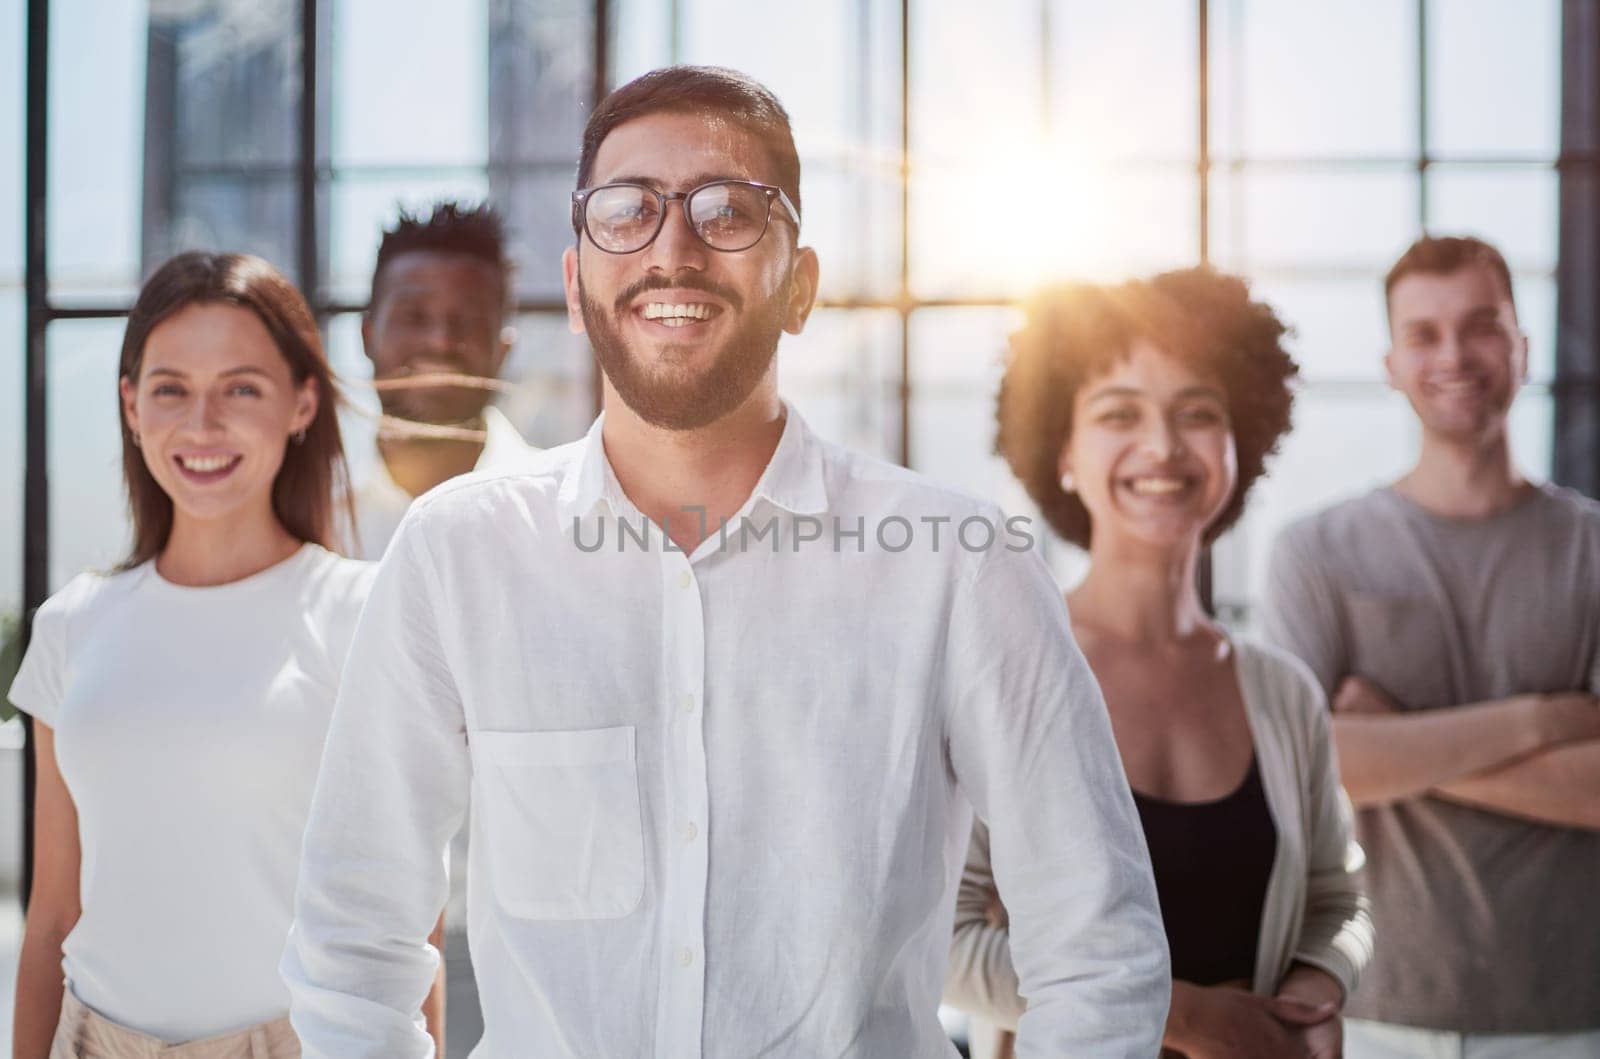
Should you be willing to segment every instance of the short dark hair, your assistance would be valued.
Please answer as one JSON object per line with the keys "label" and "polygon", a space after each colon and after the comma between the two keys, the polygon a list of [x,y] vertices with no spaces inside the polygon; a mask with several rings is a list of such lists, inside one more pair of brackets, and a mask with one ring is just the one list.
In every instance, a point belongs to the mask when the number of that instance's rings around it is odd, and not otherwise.
{"label": "short dark hair", "polygon": [[1447,275],[1474,265],[1482,265],[1501,280],[1514,312],[1515,306],[1511,274],[1504,256],[1490,243],[1472,236],[1439,236],[1425,235],[1411,244],[1396,261],[1385,276],[1384,286],[1386,314],[1389,310],[1393,290],[1400,280],[1411,274]]}
{"label": "short dark hair", "polygon": [[1127,357],[1135,339],[1145,338],[1166,353],[1217,377],[1224,390],[1237,451],[1238,479],[1233,495],[1205,533],[1207,543],[1216,539],[1241,517],[1248,493],[1288,428],[1298,367],[1281,343],[1288,330],[1267,304],[1251,300],[1245,281],[1207,268],[1189,268],[1109,287],[1078,282],[1045,289],[1030,302],[1023,328],[1011,337],[1011,353],[998,397],[996,446],[1052,528],[1064,539],[1087,548],[1092,535],[1091,516],[1076,494],[1061,489],[1058,459],[1072,432],[1074,401],[1080,387]]}
{"label": "short dark hair", "polygon": [[[577,173],[577,188],[584,188],[590,185],[595,157],[603,141],[617,127],[636,118],[659,113],[714,113],[728,116],[758,135],[776,167],[774,181],[789,197],[797,211],[801,210],[800,164],[787,111],[768,88],[742,72],[722,67],[679,65],[653,70],[610,92],[593,111],[584,129]],[[581,234],[581,219],[575,209],[573,217],[574,233]]]}
{"label": "short dark hair", "polygon": [[[311,377],[316,383],[320,404],[298,443],[285,442],[284,458],[272,488],[272,510],[292,536],[338,551],[336,517],[354,524],[354,509],[338,421],[339,390],[322,345],[316,319],[300,292],[271,263],[249,254],[190,251],[167,260],[146,280],[128,317],[119,360],[119,378],[138,383],[148,338],[157,326],[191,305],[224,305],[253,313],[263,324],[287,363],[296,385]],[[119,394],[123,471],[133,527],[133,544],[120,569],[130,569],[159,555],[168,541],[174,520],[174,503],[152,475],[124,413]]]}
{"label": "short dark hair", "polygon": [[487,202],[467,203],[441,199],[431,206],[426,215],[400,208],[395,223],[384,231],[379,247],[373,274],[371,300],[375,304],[378,299],[379,280],[385,265],[395,258],[410,252],[426,251],[462,255],[484,263],[495,269],[501,280],[503,301],[509,303],[514,265],[505,252],[506,237],[504,222],[496,209]]}

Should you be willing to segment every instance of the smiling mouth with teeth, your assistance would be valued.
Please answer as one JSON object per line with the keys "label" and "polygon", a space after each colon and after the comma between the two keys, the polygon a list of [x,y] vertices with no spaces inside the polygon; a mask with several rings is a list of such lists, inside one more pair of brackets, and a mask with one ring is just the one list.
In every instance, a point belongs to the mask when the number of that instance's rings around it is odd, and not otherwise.
{"label": "smiling mouth with teeth", "polygon": [[1128,488],[1137,495],[1163,496],[1179,493],[1186,489],[1190,483],[1187,479],[1160,477],[1142,477],[1128,480]]}
{"label": "smiling mouth with teeth", "polygon": [[672,303],[650,302],[642,306],[641,313],[643,318],[668,327],[681,327],[693,323],[707,321],[720,314],[721,310],[717,306],[707,303]]}
{"label": "smiling mouth with teeth", "polygon": [[184,470],[199,474],[211,474],[231,468],[243,458],[239,456],[179,457],[175,459]]}

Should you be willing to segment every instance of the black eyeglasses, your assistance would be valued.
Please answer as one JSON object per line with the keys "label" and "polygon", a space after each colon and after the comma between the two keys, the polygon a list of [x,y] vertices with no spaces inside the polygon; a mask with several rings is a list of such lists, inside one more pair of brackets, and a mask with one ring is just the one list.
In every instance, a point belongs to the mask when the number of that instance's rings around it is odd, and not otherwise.
{"label": "black eyeglasses", "polygon": [[750,248],[760,241],[769,226],[773,201],[777,200],[798,232],[800,215],[782,188],[743,180],[718,180],[681,193],[663,193],[640,183],[614,183],[572,192],[573,229],[585,232],[596,247],[610,254],[628,254],[642,250],[656,238],[664,223],[667,203],[680,199],[685,219],[694,235],[710,249],[732,253]]}

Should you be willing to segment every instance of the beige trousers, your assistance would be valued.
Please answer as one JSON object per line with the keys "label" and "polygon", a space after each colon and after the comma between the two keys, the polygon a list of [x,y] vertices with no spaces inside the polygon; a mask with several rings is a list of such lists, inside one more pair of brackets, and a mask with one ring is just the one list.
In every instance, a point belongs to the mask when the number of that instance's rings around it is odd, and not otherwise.
{"label": "beige trousers", "polygon": [[83,1004],[68,989],[64,993],[61,1014],[48,1059],[300,1059],[301,1051],[298,1039],[286,1017],[214,1037],[178,1043],[169,1043],[109,1021]]}

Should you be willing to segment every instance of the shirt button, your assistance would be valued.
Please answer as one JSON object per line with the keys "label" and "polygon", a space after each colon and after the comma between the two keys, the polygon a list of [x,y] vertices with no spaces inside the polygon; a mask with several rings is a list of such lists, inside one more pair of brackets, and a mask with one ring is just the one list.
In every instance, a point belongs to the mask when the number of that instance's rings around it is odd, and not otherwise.
{"label": "shirt button", "polygon": [[692,578],[690,572],[686,570],[681,572],[678,581],[681,588],[688,588],[692,582]]}
{"label": "shirt button", "polygon": [[690,967],[694,963],[695,955],[692,949],[685,947],[679,952],[679,963],[685,968]]}
{"label": "shirt button", "polygon": [[696,823],[690,822],[683,827],[683,837],[686,842],[693,842],[697,837],[699,833]]}
{"label": "shirt button", "polygon": [[681,703],[681,708],[684,713],[692,713],[695,709],[695,696],[691,693],[684,696]]}

